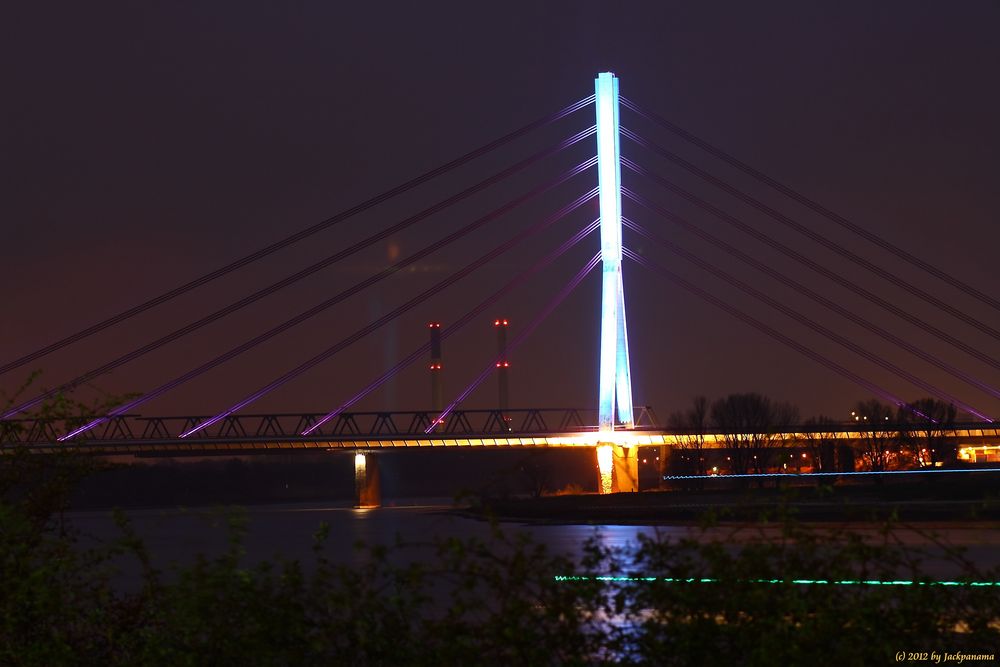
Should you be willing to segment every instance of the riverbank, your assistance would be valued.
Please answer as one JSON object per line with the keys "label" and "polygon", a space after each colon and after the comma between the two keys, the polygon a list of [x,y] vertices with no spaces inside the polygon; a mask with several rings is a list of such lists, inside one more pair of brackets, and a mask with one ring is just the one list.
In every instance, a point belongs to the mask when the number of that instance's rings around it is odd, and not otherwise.
{"label": "riverbank", "polygon": [[877,522],[895,518],[907,522],[1000,522],[1000,488],[995,478],[971,477],[958,479],[879,484],[794,487],[651,490],[639,493],[558,495],[535,498],[484,498],[458,511],[464,515],[506,521],[628,525],[693,524],[708,519],[725,522],[774,520],[786,515],[808,522]]}

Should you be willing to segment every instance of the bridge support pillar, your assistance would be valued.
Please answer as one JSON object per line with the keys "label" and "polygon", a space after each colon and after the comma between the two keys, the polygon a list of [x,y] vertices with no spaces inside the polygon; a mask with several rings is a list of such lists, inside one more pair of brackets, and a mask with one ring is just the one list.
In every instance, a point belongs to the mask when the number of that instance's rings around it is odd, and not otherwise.
{"label": "bridge support pillar", "polygon": [[624,492],[639,492],[638,457],[638,446],[624,446],[613,443],[601,443],[596,447],[599,474],[598,487],[599,493],[604,494]]}
{"label": "bridge support pillar", "polygon": [[658,455],[658,488],[666,488],[667,484],[664,478],[671,469],[670,461],[673,451],[673,447],[668,445],[660,445]]}
{"label": "bridge support pillar", "polygon": [[375,453],[359,453],[355,454],[355,508],[376,508],[381,506],[381,497],[378,462]]}
{"label": "bridge support pillar", "polygon": [[613,451],[614,471],[613,492],[639,492],[638,458],[638,446],[625,446],[613,445]]}

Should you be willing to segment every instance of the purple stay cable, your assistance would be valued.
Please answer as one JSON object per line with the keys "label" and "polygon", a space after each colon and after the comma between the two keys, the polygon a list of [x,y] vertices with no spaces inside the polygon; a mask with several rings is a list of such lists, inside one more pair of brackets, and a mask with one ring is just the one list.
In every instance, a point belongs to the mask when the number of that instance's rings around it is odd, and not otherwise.
{"label": "purple stay cable", "polygon": [[501,181],[550,155],[557,153],[590,136],[596,131],[596,127],[591,127],[525,159],[408,218],[292,274],[217,311],[190,323],[84,374],[6,410],[0,415],[0,419],[6,419],[31,408],[59,393],[71,390],[119,367],[262,299],[344,259],[469,197]]}
{"label": "purple stay cable", "polygon": [[659,242],[673,252],[720,279],[761,301],[803,325],[916,386],[940,398],[956,405],[973,415],[987,422],[994,421],[972,406],[862,347],[849,339],[823,326],[795,310],[704,260],[663,239],[655,238],[634,222],[629,221],[628,226],[651,240]]}
{"label": "purple stay cable", "polygon": [[[508,345],[507,352],[509,353],[516,349],[558,306],[600,262],[600,252],[593,257],[531,321],[524,330],[518,333]],[[483,382],[495,368],[502,359],[498,357],[488,364],[483,370],[440,414],[424,432],[428,434],[441,424],[454,409],[458,405],[467,398],[469,394]]]}
{"label": "purple stay cable", "polygon": [[[759,241],[846,289],[960,350],[1000,371],[1000,361],[921,319],[836,272],[825,267],[804,254],[800,253],[783,243],[735,218],[731,217],[726,221]],[[692,233],[708,240],[708,236],[697,227],[623,186],[622,191],[623,195]],[[630,160],[623,157],[622,164],[631,170],[651,177],[657,178]]]}
{"label": "purple stay cable", "polygon": [[[843,317],[905,350],[921,359],[978,388],[996,398],[1000,398],[1000,390],[925,351],[800,283],[792,278],[745,253],[707,232],[698,230],[697,235],[717,247],[793,290],[822,305]],[[692,253],[624,217],[623,224],[631,229],[694,263],[703,261]],[[686,226],[691,224],[675,215],[674,219]]]}
{"label": "purple stay cable", "polygon": [[102,321],[1,366],[0,375],[15,369],[110,327],[206,284],[350,218],[398,195],[408,191],[438,176],[448,172],[513,141],[534,130],[559,120],[591,104],[596,96],[591,95],[548,115],[534,121],[497,139],[357,205],[265,247],[240,259]]}
{"label": "purple stay cable", "polygon": [[[866,269],[886,281],[992,337],[1000,341],[1000,332],[984,322],[927,292],[892,272],[868,260],[847,248],[768,206],[762,202],[718,179],[665,149],[647,141],[632,131],[622,128],[622,134],[638,144],[662,155],[677,158],[674,162],[771,218],[840,256]],[[725,219],[726,213],[664,178],[650,176],[661,185],[692,203],[716,216]]]}
{"label": "purple stay cable", "polygon": [[[123,414],[156,397],[272,338],[280,333],[297,325],[370,286],[394,274],[398,271],[482,226],[513,208],[519,203],[542,191],[550,189],[584,171],[596,163],[596,158],[592,158],[565,173],[557,179],[501,207],[365,280],[234,348],[210,361],[159,387],[60,437],[58,441],[65,441],[91,429],[112,417]],[[596,196],[597,187],[565,208],[572,210]]]}
{"label": "purple stay cable", "polygon": [[782,343],[794,349],[809,358],[901,408],[907,409],[924,418],[928,418],[899,397],[858,375],[841,365],[729,304],[667,269],[651,262],[627,248],[623,248],[623,255],[650,270],[659,273],[679,286]]}
{"label": "purple stay cable", "polygon": [[224,411],[179,435],[182,438],[209,427],[304,373],[324,361],[463,278],[513,247],[526,238],[550,226],[597,196],[597,187],[542,221],[519,233],[511,239],[469,263],[465,267],[427,289],[403,304],[274,380]]}
{"label": "purple stay cable", "polygon": [[627,108],[648,119],[705,151],[767,185],[816,213],[862,237],[875,245],[961,291],[1000,311],[1000,300],[955,277],[949,273],[919,258],[896,245],[859,225],[830,210],[813,200],[763,173],[656,114],[641,108],[633,102],[625,98],[621,98],[621,103]]}
{"label": "purple stay cable", "polygon": [[[444,340],[481,314],[504,295],[522,284],[530,277],[550,264],[588,235],[599,227],[599,219],[589,224],[553,251],[514,278],[452,324],[442,330],[440,339]],[[370,393],[374,391],[429,351],[431,346],[429,342],[422,345],[350,399],[303,431],[301,435],[308,436],[324,424],[338,416]]]}
{"label": "purple stay cable", "polygon": [[394,319],[466,276],[508,250],[527,237],[549,226],[596,196],[597,192],[596,188],[589,193],[579,198],[548,218],[523,231],[510,240],[470,263],[462,269],[424,291],[390,312],[274,380],[224,411],[182,433],[179,437],[183,438],[211,426],[309,370]]}
{"label": "purple stay cable", "polygon": [[[804,225],[761,204],[757,208],[778,222],[853,263],[864,268],[897,287],[906,291],[969,325],[1000,341],[1000,331],[945,301],[925,291],[881,266],[864,258],[840,244],[810,229]],[[632,162],[631,168],[653,180],[663,187],[730,224],[738,226],[742,224],[720,209],[664,178],[637,167]],[[635,137],[634,133],[629,132],[624,136]]]}

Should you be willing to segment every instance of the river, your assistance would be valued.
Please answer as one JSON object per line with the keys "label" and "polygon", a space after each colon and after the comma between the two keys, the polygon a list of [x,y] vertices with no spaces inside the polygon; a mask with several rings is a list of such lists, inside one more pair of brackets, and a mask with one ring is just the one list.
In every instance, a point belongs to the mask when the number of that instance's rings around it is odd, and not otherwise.
{"label": "river", "polygon": [[[156,567],[165,568],[171,563],[192,563],[197,554],[221,555],[228,545],[227,516],[243,516],[246,521],[246,534],[243,544],[248,565],[277,557],[300,560],[306,567],[313,561],[313,537],[322,521],[329,525],[330,535],[324,546],[326,555],[335,562],[352,563],[359,558],[354,545],[360,541],[368,544],[425,543],[432,538],[490,538],[491,528],[489,523],[455,514],[443,499],[428,499],[417,504],[362,510],[331,503],[253,505],[233,510],[215,509],[144,509],[127,511],[127,516],[152,555]],[[734,546],[749,537],[750,531],[734,534],[730,526],[703,531],[689,526],[597,525],[533,523],[502,523],[504,531],[523,531],[555,553],[571,556],[580,555],[586,542],[596,536],[604,546],[623,547],[636,543],[640,534],[724,540]],[[923,524],[919,530],[899,529],[895,534],[908,549],[925,549],[932,557],[927,566],[928,574],[945,579],[956,574],[955,566],[940,559],[946,545],[963,548],[971,561],[983,568],[1000,566],[1000,530],[996,525],[983,523]],[[68,522],[80,530],[85,545],[113,540],[119,533],[109,511],[77,511],[67,513]],[[121,583],[127,588],[137,583],[138,569],[133,562],[122,563]],[[397,553],[396,558],[425,559],[433,557],[428,549],[413,549]],[[853,524],[852,529],[875,535],[875,527]],[[835,525],[825,524],[823,530],[839,530]],[[766,529],[777,536],[778,529]]]}

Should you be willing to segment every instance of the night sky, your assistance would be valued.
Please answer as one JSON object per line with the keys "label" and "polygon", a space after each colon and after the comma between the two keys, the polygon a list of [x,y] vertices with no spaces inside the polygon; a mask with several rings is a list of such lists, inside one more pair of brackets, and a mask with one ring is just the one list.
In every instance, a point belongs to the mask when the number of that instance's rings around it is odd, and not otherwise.
{"label": "night sky", "polygon": [[[492,13],[482,3],[23,3],[5,9],[0,29],[3,79],[0,132],[4,289],[0,363],[9,361],[339,212],[593,92],[596,72],[615,71],[625,96],[987,293],[998,295],[1000,125],[1000,6],[995,2],[899,2],[497,3]],[[636,266],[624,264],[636,404],[651,404],[662,419],[697,395],[758,391],[840,419],[870,393]],[[594,123],[592,106],[474,163],[162,307],[0,378],[0,387],[10,393],[34,367],[47,387],[69,379],[332,253]],[[597,185],[593,169],[398,275],[141,409],[145,414],[214,414]],[[100,379],[83,392],[145,392],[371,274],[595,154],[592,138],[283,292]],[[557,224],[308,374],[252,405],[247,411],[327,411],[426,340],[429,319],[450,323],[597,215],[593,204]],[[595,406],[600,279],[594,273],[511,358],[512,406]],[[999,341],[908,295],[623,139],[622,153],[985,353],[999,355]],[[989,385],[1000,386],[999,372],[837,287],[624,169],[624,184]],[[625,200],[626,215],[990,415],[1000,415],[1000,401],[879,340]],[[912,268],[623,109],[622,123],[991,326],[1000,329],[1000,314]],[[509,317],[514,335],[598,248],[596,234],[443,345],[447,399],[462,389],[495,352],[493,317]],[[905,399],[927,394],[626,231],[626,244]],[[428,371],[424,359],[359,407],[413,409],[430,407]],[[494,407],[497,389],[491,380],[470,398],[468,407]]]}

